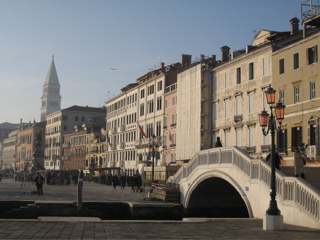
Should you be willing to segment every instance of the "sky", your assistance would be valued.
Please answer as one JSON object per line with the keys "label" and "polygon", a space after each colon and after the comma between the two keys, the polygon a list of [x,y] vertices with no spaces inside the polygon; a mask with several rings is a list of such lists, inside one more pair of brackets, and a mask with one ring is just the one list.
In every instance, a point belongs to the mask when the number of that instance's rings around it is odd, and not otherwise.
{"label": "sky", "polygon": [[[259,30],[290,31],[290,20],[294,17],[301,19],[301,4],[306,0],[109,0],[0,0],[0,123],[7,122],[12,123],[40,121],[41,98],[44,83],[53,55],[61,87],[61,109],[67,108],[74,105],[96,107],[103,107],[106,101],[119,94],[125,85],[136,82],[136,79],[153,69],[157,69],[162,61],[167,65],[181,61],[181,54],[192,54],[192,61],[198,61],[202,53],[206,56],[217,55],[217,61],[221,59],[220,47],[227,45],[231,51],[242,49],[251,44],[254,36]],[[313,4],[320,4],[320,0],[313,0]]]}

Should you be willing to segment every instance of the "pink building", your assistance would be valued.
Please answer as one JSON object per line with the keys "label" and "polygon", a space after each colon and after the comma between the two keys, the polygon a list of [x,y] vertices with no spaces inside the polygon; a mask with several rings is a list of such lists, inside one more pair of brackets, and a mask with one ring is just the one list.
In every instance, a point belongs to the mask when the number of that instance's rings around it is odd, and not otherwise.
{"label": "pink building", "polygon": [[164,156],[163,162],[167,165],[171,165],[176,164],[176,132],[177,114],[176,109],[177,111],[177,83],[173,83],[175,84],[170,85],[165,89],[164,104],[165,109],[164,110],[164,128],[163,139],[163,158]]}

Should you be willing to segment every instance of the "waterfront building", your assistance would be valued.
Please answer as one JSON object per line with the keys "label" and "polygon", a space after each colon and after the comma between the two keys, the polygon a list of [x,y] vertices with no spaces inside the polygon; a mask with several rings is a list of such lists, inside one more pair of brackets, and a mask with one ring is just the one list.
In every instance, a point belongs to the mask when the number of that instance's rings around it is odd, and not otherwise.
{"label": "waterfront building", "polygon": [[[38,158],[33,155],[36,153],[41,153],[41,156],[44,156],[45,140],[45,121],[38,123],[34,121],[33,123],[28,123],[24,124],[21,122],[19,129],[17,133],[16,142],[16,161],[15,166],[16,172],[23,171],[27,171],[31,169],[36,163],[43,167],[44,163],[44,158],[42,157]],[[40,142],[36,143],[37,139]]]}
{"label": "waterfront building", "polygon": [[16,140],[17,134],[19,130],[18,129],[9,133],[8,137],[3,140],[2,158],[3,164],[2,170],[5,170],[10,171],[13,173],[15,169],[16,155]]}
{"label": "waterfront building", "polygon": [[46,115],[46,122],[45,149],[45,168],[52,170],[54,169],[59,170],[66,168],[63,165],[63,152],[62,150],[63,136],[74,131],[74,126],[79,124],[88,123],[103,122],[106,116],[106,110],[104,107],[100,108],[86,106],[86,107],[73,105],[74,106]]}
{"label": "waterfront building", "polygon": [[[319,28],[320,24],[320,16],[316,15],[311,18],[307,18],[302,21],[303,29],[299,31],[299,20],[296,18],[291,19],[291,30],[283,34],[282,39],[282,44],[276,44],[272,56],[272,86],[277,92],[277,98],[286,106],[284,119],[281,127],[278,131],[277,138],[277,148],[285,160],[283,164],[289,165],[293,165],[293,149],[295,146],[304,148],[308,146],[305,150],[308,157],[308,165],[319,164],[320,158],[319,146],[320,102],[320,85],[319,81],[320,71],[319,56],[320,34]],[[276,36],[270,36],[269,39],[273,42],[277,40]]]}
{"label": "waterfront building", "polygon": [[212,147],[212,127],[211,123],[212,115],[211,101],[213,84],[210,70],[218,63],[214,55],[209,58],[206,58],[202,55],[200,60],[193,62],[189,61],[180,68],[178,73],[177,88],[177,105],[176,146],[176,162],[188,162],[191,157],[197,152],[203,149],[207,149]]}
{"label": "waterfront building", "polygon": [[[148,159],[148,155],[150,142],[150,138],[154,135],[156,136],[156,141],[159,146],[160,158],[155,160],[155,165],[161,166],[165,165],[162,156],[164,109],[164,89],[169,86],[175,84],[177,77],[177,69],[181,64],[177,63],[166,66],[162,62],[160,68],[149,72],[137,79],[137,83],[130,84],[121,89],[122,93],[107,102],[107,130],[110,140],[110,144],[108,144],[107,161],[108,166],[116,166],[120,168],[122,173],[129,175],[134,175],[137,171],[142,175],[144,172],[144,167],[151,164],[151,159]],[[155,179],[160,178],[160,174],[156,173]],[[141,135],[142,130],[145,136]]]}
{"label": "waterfront building", "polygon": [[107,146],[106,167],[111,170],[111,174],[120,174],[133,175],[137,169],[136,156],[135,141],[137,137],[137,119],[138,97],[138,83],[132,83],[121,89],[121,93],[107,102],[107,120],[106,124],[107,138],[106,148]]}

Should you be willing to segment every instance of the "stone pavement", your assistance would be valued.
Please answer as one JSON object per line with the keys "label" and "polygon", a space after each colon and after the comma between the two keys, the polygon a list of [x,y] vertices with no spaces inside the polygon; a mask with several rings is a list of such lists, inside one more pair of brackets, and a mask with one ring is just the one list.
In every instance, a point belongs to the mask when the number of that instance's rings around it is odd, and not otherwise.
{"label": "stone pavement", "polygon": [[[34,201],[38,200],[51,201],[77,201],[77,185],[43,185],[43,195],[39,196],[36,194],[31,194],[31,190],[37,190],[35,185],[32,183],[27,183],[21,187],[22,182],[15,182],[12,178],[8,179],[4,178],[0,183],[0,200],[15,200]],[[115,189],[109,185],[103,185],[96,183],[92,183],[84,182],[83,189],[83,201],[120,201],[143,202],[145,197],[147,197],[145,193],[140,193],[132,192],[130,187],[125,187],[125,189],[120,189],[120,185]]]}
{"label": "stone pavement", "polygon": [[[0,219],[0,239],[237,239],[242,240],[246,239],[285,240],[316,240],[320,240],[320,230],[300,227],[284,224],[284,229],[280,231],[264,231],[262,228],[262,219],[184,219],[184,221],[118,221],[102,220],[98,218],[58,217],[39,217],[38,219],[28,220]],[[44,196],[33,195],[29,191],[35,189],[34,185],[27,186],[25,193],[19,191],[21,187],[21,183],[14,182],[12,179],[4,179],[0,183],[0,200],[46,200],[53,201],[72,200],[76,201],[77,191],[77,187],[73,185],[68,186],[44,185]],[[84,183],[84,201],[130,201],[143,202],[144,193],[134,193],[127,187],[124,191],[118,187],[116,190],[109,186],[91,183]]]}
{"label": "stone pavement", "polygon": [[190,221],[103,221],[99,219],[87,218],[40,218],[37,220],[0,220],[0,239],[218,239],[237,239],[241,240],[248,239],[271,240],[275,239],[280,240],[320,240],[320,230],[311,229],[284,224],[284,229],[280,231],[266,231],[262,230],[262,220],[252,219],[199,219],[196,221],[188,220]]}

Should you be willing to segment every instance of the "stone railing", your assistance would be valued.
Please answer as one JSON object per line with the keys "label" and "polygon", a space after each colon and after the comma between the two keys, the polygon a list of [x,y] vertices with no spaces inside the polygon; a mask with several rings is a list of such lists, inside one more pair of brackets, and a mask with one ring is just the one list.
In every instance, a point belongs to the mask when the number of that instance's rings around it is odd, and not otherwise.
{"label": "stone railing", "polygon": [[[271,175],[271,167],[267,162],[260,160],[256,160],[254,159],[237,147],[225,147],[221,148],[217,148],[201,151],[192,158],[187,165],[182,165],[175,175],[170,177],[167,182],[179,184],[181,180],[188,177],[198,166],[209,165],[231,164],[239,169],[251,179],[256,179],[260,181],[260,184],[264,184],[270,187]],[[303,211],[320,222],[320,195],[319,191],[307,184],[299,178],[292,177],[288,177],[276,169],[276,183],[277,199],[283,202],[285,201],[287,205],[296,205]]]}

